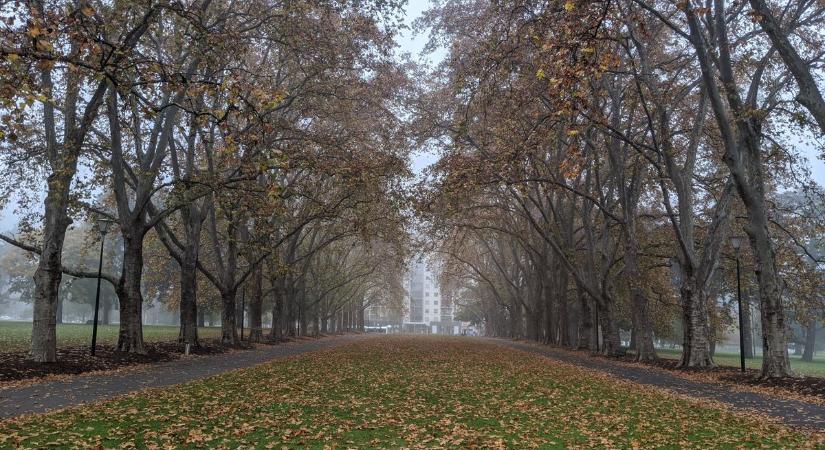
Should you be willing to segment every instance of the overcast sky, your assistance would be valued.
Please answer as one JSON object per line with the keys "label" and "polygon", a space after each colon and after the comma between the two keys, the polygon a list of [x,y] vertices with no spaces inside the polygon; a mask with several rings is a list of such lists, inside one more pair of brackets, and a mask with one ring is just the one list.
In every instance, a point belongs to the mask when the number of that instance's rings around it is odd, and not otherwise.
{"label": "overcast sky", "polygon": [[[412,29],[409,29],[404,31],[398,39],[401,53],[410,53],[416,61],[427,42],[427,36],[423,34],[415,35]],[[412,23],[430,4],[430,0],[409,0],[406,10],[406,23],[408,27],[412,28]],[[424,151],[420,151],[413,155],[412,166],[414,173],[420,175],[422,170],[436,161],[437,157],[435,154]],[[432,63],[439,58],[443,57],[443,52],[437,52],[430,56],[429,59]]]}

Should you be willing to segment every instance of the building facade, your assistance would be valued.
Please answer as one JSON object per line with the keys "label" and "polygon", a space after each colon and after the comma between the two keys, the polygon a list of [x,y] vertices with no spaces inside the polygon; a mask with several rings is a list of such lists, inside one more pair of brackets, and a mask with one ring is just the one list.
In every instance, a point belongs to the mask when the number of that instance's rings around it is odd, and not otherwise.
{"label": "building facade", "polygon": [[424,261],[414,261],[404,280],[404,288],[406,292],[404,299],[405,310],[402,325],[403,332],[427,334],[433,333],[444,334],[458,334],[460,330],[460,323],[453,321],[454,312],[451,302],[442,298],[441,291],[435,275],[428,268]]}

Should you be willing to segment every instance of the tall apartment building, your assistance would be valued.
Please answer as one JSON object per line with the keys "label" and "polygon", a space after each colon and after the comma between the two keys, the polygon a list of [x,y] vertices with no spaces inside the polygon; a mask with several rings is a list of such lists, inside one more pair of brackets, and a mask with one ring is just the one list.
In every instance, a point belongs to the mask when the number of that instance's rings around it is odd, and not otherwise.
{"label": "tall apartment building", "polygon": [[460,323],[453,321],[453,307],[451,303],[442,298],[439,285],[434,274],[430,272],[423,261],[416,261],[412,265],[404,280],[404,286],[406,293],[404,300],[405,308],[405,313],[403,317],[403,331],[413,333],[425,333],[458,334]]}

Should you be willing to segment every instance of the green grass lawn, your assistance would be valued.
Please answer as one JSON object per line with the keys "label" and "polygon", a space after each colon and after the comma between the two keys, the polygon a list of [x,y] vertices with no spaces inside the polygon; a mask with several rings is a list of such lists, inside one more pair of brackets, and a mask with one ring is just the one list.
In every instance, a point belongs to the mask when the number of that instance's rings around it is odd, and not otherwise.
{"label": "green grass lawn", "polygon": [[[791,367],[797,374],[816,377],[825,377],[825,360],[821,356],[815,357],[813,362],[805,362],[801,361],[800,357],[791,355]],[[717,353],[713,358],[715,363],[721,366],[740,367],[740,359],[739,354],[723,353]],[[657,349],[658,356],[662,358],[677,359],[681,357],[681,350]],[[746,359],[746,368],[760,369],[762,365],[762,357],[754,357],[756,358]]]}
{"label": "green grass lawn", "polygon": [[[29,346],[32,327],[31,322],[22,322],[0,321],[0,351],[6,352],[21,351],[27,350]],[[62,347],[88,345],[91,341],[92,326],[83,324],[58,324],[57,329],[58,346]],[[144,325],[143,330],[145,342],[175,341],[178,336],[179,326],[156,326]],[[118,325],[99,325],[98,330],[98,342],[112,345],[116,344],[118,332]],[[220,337],[220,328],[213,327],[199,328],[199,337],[206,338]]]}
{"label": "green grass lawn", "polygon": [[752,417],[742,416],[636,385],[483,342],[461,338],[381,336],[334,349],[307,354],[171,388],[159,389],[95,405],[0,423],[0,447],[30,447],[69,446],[87,448],[355,448],[437,447],[442,448],[555,448],[583,447],[616,448],[796,448],[813,445],[808,435]]}

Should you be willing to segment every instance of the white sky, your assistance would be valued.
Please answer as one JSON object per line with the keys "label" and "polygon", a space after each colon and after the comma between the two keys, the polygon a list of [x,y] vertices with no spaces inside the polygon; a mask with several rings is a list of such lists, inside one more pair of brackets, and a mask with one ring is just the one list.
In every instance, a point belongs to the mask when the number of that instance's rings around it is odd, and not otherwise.
{"label": "white sky", "polygon": [[[406,9],[406,24],[410,29],[405,30],[398,39],[399,49],[400,53],[407,53],[411,54],[414,60],[417,60],[428,40],[426,34],[413,35],[412,24],[430,4],[430,0],[409,0]],[[438,156],[433,153],[425,150],[421,150],[413,154],[412,161],[412,169],[415,174],[420,176],[424,168],[436,162]],[[444,52],[437,52],[429,58],[430,62],[435,62],[444,56]]]}

